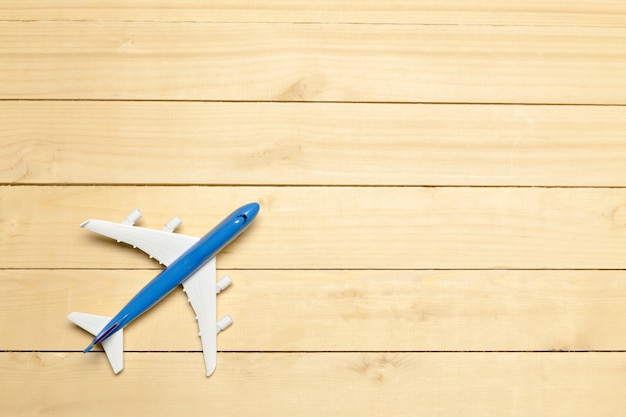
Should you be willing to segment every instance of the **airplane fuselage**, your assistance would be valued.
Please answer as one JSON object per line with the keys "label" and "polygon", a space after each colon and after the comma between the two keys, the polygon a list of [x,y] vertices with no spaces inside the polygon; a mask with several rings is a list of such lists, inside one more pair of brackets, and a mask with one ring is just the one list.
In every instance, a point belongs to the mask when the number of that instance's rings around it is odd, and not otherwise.
{"label": "airplane fuselage", "polygon": [[255,203],[250,203],[236,210],[227,217],[173,262],[138,292],[100,332],[83,352],[88,352],[92,348],[126,326],[160,301],[210,260],[248,227],[259,211],[259,205]]}

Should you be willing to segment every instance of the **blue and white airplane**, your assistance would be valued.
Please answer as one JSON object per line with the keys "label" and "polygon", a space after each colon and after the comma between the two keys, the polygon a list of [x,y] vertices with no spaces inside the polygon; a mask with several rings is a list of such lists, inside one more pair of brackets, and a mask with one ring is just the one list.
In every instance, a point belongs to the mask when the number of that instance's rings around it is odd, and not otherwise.
{"label": "blue and white airplane", "polygon": [[226,316],[217,322],[216,317],[216,294],[227,288],[233,282],[228,275],[216,283],[216,268],[215,255],[244,231],[255,218],[260,208],[257,203],[249,203],[234,211],[202,238],[171,233],[182,223],[178,216],[169,221],[162,231],[132,226],[141,216],[141,212],[134,210],[121,224],[100,220],[88,220],[79,225],[84,228],[140,249],[167,267],[136,294],[114,318],[74,312],[69,315],[68,319],[94,335],[94,339],[84,351],[85,354],[98,344],[102,344],[113,370],[117,375],[123,368],[123,328],[156,304],[181,284],[195,312],[199,327],[206,368],[206,375],[210,376],[216,368],[217,356],[216,334],[232,325],[232,317]]}

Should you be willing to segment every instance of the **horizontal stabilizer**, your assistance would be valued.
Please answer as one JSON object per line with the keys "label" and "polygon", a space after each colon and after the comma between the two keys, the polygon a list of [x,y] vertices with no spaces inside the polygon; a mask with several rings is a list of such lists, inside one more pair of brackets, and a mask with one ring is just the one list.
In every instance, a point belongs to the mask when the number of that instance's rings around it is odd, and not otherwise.
{"label": "horizontal stabilizer", "polygon": [[123,356],[123,329],[121,329],[103,341],[102,345],[108,358],[113,370],[116,375],[122,370],[124,365]]}
{"label": "horizontal stabilizer", "polygon": [[[121,329],[110,336],[103,341],[102,345],[115,374],[119,373],[123,368],[123,329]],[[111,317],[102,316],[76,312],[72,312],[68,317],[68,319],[77,325],[95,336],[110,322]]]}
{"label": "horizontal stabilizer", "polygon": [[76,312],[74,312],[68,315],[68,319],[77,325],[90,333],[95,336],[109,323],[112,318],[110,317],[89,314]]}

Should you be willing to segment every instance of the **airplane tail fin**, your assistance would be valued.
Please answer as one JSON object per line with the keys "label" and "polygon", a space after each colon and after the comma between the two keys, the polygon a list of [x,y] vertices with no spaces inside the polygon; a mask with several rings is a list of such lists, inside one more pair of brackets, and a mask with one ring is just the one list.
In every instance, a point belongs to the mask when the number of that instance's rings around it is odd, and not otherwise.
{"label": "airplane tail fin", "polygon": [[[120,329],[102,342],[102,345],[115,374],[119,373],[123,368],[123,329]],[[111,317],[101,316],[76,312],[72,312],[67,318],[77,325],[95,336],[110,322]],[[92,346],[90,345],[85,351],[85,353],[90,350]]]}

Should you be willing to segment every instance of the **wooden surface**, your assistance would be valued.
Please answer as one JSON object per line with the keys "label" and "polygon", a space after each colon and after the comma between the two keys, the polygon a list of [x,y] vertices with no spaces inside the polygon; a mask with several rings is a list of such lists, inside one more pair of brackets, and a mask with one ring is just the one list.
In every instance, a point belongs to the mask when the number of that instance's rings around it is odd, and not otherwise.
{"label": "wooden surface", "polygon": [[[626,409],[626,86],[626,8],[622,1],[434,1],[209,2],[194,0],[89,1],[9,0],[0,3],[0,416],[169,416],[183,413],[189,416],[416,416],[618,416]],[[232,314],[236,324],[218,337],[218,367],[213,377],[205,379],[196,324],[182,290],[174,293],[126,330],[126,370],[114,377],[103,353],[81,354],[91,337],[65,319],[71,310],[111,316],[160,269],[141,253],[87,233],[77,225],[88,217],[119,221],[136,206],[144,210],[143,226],[159,228],[175,213],[183,218],[182,234],[202,235],[236,206],[254,200],[262,205],[256,223],[218,257],[218,272],[231,275],[236,283],[218,298],[218,314]]]}

